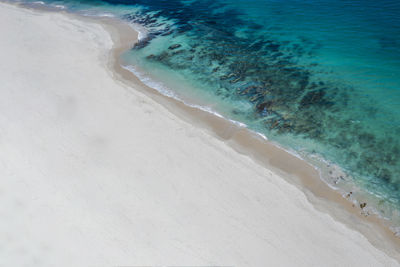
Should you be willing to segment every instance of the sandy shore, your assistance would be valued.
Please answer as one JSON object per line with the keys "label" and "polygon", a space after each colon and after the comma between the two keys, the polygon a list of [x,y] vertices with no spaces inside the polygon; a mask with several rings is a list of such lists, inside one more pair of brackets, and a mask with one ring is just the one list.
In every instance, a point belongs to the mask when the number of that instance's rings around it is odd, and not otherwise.
{"label": "sandy shore", "polygon": [[[159,96],[150,97],[142,92],[145,88],[120,81],[128,73],[111,71],[109,64],[118,65],[116,61],[110,61],[110,51],[118,35],[111,27],[76,19],[59,13],[46,13],[18,8],[10,5],[0,4],[0,73],[1,77],[0,118],[0,202],[0,265],[15,266],[27,265],[54,266],[89,265],[172,266],[203,266],[207,265],[242,266],[397,266],[396,249],[381,244],[383,251],[372,245],[374,241],[335,218],[340,214],[350,221],[359,220],[340,209],[328,213],[317,205],[318,195],[310,202],[311,196],[294,183],[289,183],[290,178],[277,168],[266,168],[245,154],[239,152],[240,144],[251,147],[241,130],[228,129],[221,121],[208,124],[217,134],[217,139],[201,122],[191,123],[188,114],[180,116],[176,104]],[[278,167],[282,162],[278,153],[269,163]],[[391,242],[383,233],[375,241]],[[372,230],[365,221],[364,231]],[[290,162],[291,170],[296,167],[297,162]],[[310,170],[299,167],[306,176]]]}

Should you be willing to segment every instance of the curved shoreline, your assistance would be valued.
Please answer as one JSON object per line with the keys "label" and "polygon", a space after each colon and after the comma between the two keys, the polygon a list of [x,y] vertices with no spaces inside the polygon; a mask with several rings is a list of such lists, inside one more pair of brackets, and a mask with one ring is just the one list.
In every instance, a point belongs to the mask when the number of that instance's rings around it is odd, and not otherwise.
{"label": "curved shoreline", "polygon": [[109,69],[113,76],[121,82],[140,91],[165,107],[180,118],[202,128],[206,129],[217,138],[226,142],[238,152],[250,157],[259,164],[280,173],[289,182],[304,192],[310,202],[319,210],[329,214],[339,221],[360,232],[374,245],[399,261],[400,243],[399,238],[395,237],[385,221],[374,215],[366,217],[360,214],[360,208],[354,208],[351,203],[342,197],[338,192],[333,190],[324,182],[320,179],[318,171],[311,165],[258,136],[249,130],[235,125],[226,119],[218,117],[204,111],[185,105],[181,102],[161,94],[156,90],[145,85],[135,76],[120,65],[120,55],[132,46],[135,41],[136,32],[126,24],[117,20],[108,18],[94,19],[79,16],[63,12],[69,16],[101,24],[111,35],[114,42],[114,47],[110,54]]}
{"label": "curved shoreline", "polygon": [[[259,164],[281,174],[280,176],[304,192],[310,202],[319,210],[329,214],[339,221],[360,232],[376,247],[386,252],[400,262],[400,238],[395,236],[388,222],[374,214],[366,216],[362,214],[362,210],[346,199],[338,192],[329,187],[322,179],[318,170],[314,166],[263,138],[251,130],[237,125],[227,119],[188,105],[174,98],[162,94],[157,90],[144,84],[131,72],[122,67],[120,56],[127,50],[132,48],[137,39],[130,36],[137,36],[137,32],[126,23],[117,19],[101,19],[104,26],[111,33],[114,43],[114,48],[111,52],[110,63],[110,70],[123,82],[136,90],[140,87],[140,91],[165,107],[171,112],[187,122],[206,129],[216,137],[226,142],[239,153],[246,155]],[[385,244],[385,240],[389,241],[389,244]],[[123,33],[132,32],[129,34]]]}

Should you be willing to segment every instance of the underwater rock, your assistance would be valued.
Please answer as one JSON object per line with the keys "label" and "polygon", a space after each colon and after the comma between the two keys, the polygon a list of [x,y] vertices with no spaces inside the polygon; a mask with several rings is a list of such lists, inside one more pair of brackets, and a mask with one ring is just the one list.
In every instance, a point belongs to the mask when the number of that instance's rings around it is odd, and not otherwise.
{"label": "underwater rock", "polygon": [[264,102],[260,104],[257,105],[256,108],[258,112],[260,112],[264,110],[264,109],[268,109],[267,110],[269,109],[273,106],[274,102],[272,101],[267,101],[265,102]]}
{"label": "underwater rock", "polygon": [[213,61],[214,60],[218,61],[223,59],[223,55],[218,53],[214,53],[216,52],[212,53],[211,52],[210,57]]}
{"label": "underwater rock", "polygon": [[146,38],[142,40],[141,40],[134,45],[133,48],[134,49],[141,49],[145,47],[150,43],[151,39],[150,38]]}
{"label": "underwater rock", "polygon": [[387,169],[383,168],[379,170],[378,171],[378,177],[383,180],[387,182],[388,183],[392,182],[391,181],[391,175],[389,171]]}
{"label": "underwater rock", "polygon": [[371,147],[373,146],[375,142],[375,138],[372,134],[364,132],[365,133],[362,133],[357,136],[359,144],[363,147]]}
{"label": "underwater rock", "polygon": [[176,51],[175,51],[172,53],[172,57],[173,56],[184,53],[186,51],[184,50],[178,50]]}
{"label": "underwater rock", "polygon": [[272,130],[278,127],[280,123],[280,121],[281,120],[277,119],[273,121],[270,125],[269,129]]}
{"label": "underwater rock", "polygon": [[325,95],[326,94],[324,90],[320,89],[320,90],[308,92],[302,99],[300,103],[300,107],[307,107],[315,104],[324,102],[324,99],[323,99]]}
{"label": "underwater rock", "polygon": [[169,31],[168,31],[160,35],[163,36],[167,36],[172,34],[173,32],[173,30]]}
{"label": "underwater rock", "polygon": [[282,133],[291,132],[292,130],[292,125],[290,121],[285,121],[284,119],[283,123],[280,124],[278,131],[278,133]]}
{"label": "underwater rock", "polygon": [[182,47],[181,46],[183,45],[179,44],[176,44],[172,45],[167,49],[172,50]]}
{"label": "underwater rock", "polygon": [[258,30],[263,28],[263,25],[254,23],[251,23],[249,26],[249,28],[254,30]]}
{"label": "underwater rock", "polygon": [[271,51],[276,52],[280,51],[279,50],[280,45],[275,43],[271,43],[267,45],[267,48]]}
{"label": "underwater rock", "polygon": [[230,81],[230,83],[236,83],[242,79],[243,78],[239,77],[235,79]]}
{"label": "underwater rock", "polygon": [[188,24],[185,24],[183,25],[178,28],[178,32],[181,33],[183,33],[189,31],[193,29],[193,26],[192,26]]}
{"label": "underwater rock", "polygon": [[149,59],[154,59],[157,57],[153,54],[148,55],[146,58]]}
{"label": "underwater rock", "polygon": [[250,93],[254,91],[256,91],[254,90],[258,87],[256,86],[249,86],[247,87],[242,91],[238,94],[243,95],[245,95]]}
{"label": "underwater rock", "polygon": [[164,53],[163,51],[160,55],[156,56],[156,58],[157,60],[163,62],[161,61],[165,61],[168,57],[169,59],[170,55],[168,53],[164,51]]}
{"label": "underwater rock", "polygon": [[265,46],[265,42],[261,40],[262,41],[258,41],[250,45],[249,48],[251,48],[255,50],[259,50],[263,48]]}
{"label": "underwater rock", "polygon": [[250,102],[258,102],[262,97],[263,99],[263,96],[258,94],[255,95],[250,98]]}

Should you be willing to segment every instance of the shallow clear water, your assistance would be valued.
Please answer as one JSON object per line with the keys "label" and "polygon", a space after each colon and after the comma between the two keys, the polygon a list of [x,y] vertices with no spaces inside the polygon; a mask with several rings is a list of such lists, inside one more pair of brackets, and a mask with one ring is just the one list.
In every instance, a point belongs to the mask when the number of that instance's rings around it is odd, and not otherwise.
{"label": "shallow clear water", "polygon": [[182,98],[194,99],[199,103],[210,107],[227,117],[244,123],[287,148],[291,148],[307,158],[317,155],[329,162],[339,165],[349,175],[342,175],[331,171],[327,172],[327,180],[340,188],[353,191],[360,201],[374,201],[376,209],[386,217],[397,216],[400,204],[400,52],[400,1],[390,1],[350,0],[346,1],[324,0],[283,1],[273,0],[193,0],[189,1],[171,0],[110,0],[106,1],[42,1],[50,5],[62,5],[72,11],[88,15],[99,15],[112,14],[125,20],[142,26],[146,33],[138,44],[123,57],[127,65],[137,65],[148,77],[155,77]]}

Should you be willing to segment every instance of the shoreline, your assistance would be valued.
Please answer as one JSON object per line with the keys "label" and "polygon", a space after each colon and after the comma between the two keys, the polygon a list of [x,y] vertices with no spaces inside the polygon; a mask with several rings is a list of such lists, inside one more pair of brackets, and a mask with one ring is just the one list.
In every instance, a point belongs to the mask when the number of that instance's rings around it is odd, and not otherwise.
{"label": "shoreline", "polygon": [[[294,185],[303,192],[310,203],[318,210],[328,214],[336,220],[345,224],[350,228],[362,234],[375,246],[400,262],[400,239],[395,236],[384,220],[374,215],[366,217],[361,214],[358,207],[354,208],[351,202],[342,197],[340,193],[332,189],[320,178],[317,170],[307,162],[298,158],[270,142],[263,139],[250,130],[236,125],[225,118],[221,118],[202,110],[188,106],[177,100],[159,93],[156,89],[146,86],[132,73],[121,66],[120,55],[132,46],[136,40],[137,32],[127,24],[117,19],[105,18],[92,18],[84,17],[62,11],[62,13],[80,20],[85,20],[102,25],[110,34],[114,43],[109,55],[109,69],[114,79],[151,98],[181,119],[210,133],[217,138],[225,142],[237,152],[251,158],[256,163],[279,174],[286,181]],[[38,10],[36,7],[31,9]]]}
{"label": "shoreline", "polygon": [[[279,173],[282,178],[294,185],[304,193],[309,201],[319,210],[327,213],[339,221],[344,223],[349,227],[360,232],[376,247],[387,253],[400,262],[400,240],[390,228],[391,227],[386,220],[373,214],[367,216],[363,215],[362,210],[346,199],[337,191],[329,187],[327,183],[323,181],[317,168],[306,161],[292,154],[270,141],[266,140],[250,129],[236,125],[227,118],[217,116],[209,112],[187,105],[180,100],[164,95],[157,90],[146,85],[130,71],[122,67],[120,56],[128,49],[132,48],[137,39],[127,37],[138,33],[126,23],[118,19],[100,19],[105,27],[113,37],[115,47],[110,58],[110,67],[119,77],[125,83],[135,90],[145,94],[168,109],[172,113],[192,124],[206,129],[217,138],[227,143],[236,151],[249,157],[260,165]],[[384,244],[385,239],[389,241],[388,245]],[[123,34],[130,31],[130,34]]]}

